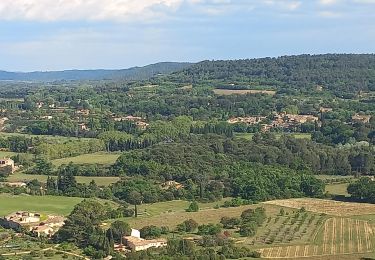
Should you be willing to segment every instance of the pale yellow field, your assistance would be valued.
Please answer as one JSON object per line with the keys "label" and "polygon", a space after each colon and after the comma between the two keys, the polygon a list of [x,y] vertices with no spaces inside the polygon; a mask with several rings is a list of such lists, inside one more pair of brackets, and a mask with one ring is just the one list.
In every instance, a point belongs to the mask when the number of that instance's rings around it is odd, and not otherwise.
{"label": "pale yellow field", "polygon": [[274,205],[299,209],[303,207],[308,211],[319,213],[324,213],[329,215],[338,216],[351,216],[360,215],[375,214],[375,204],[359,203],[342,202],[330,200],[317,199],[307,198],[301,198],[297,199],[275,200],[266,202],[263,204]]}

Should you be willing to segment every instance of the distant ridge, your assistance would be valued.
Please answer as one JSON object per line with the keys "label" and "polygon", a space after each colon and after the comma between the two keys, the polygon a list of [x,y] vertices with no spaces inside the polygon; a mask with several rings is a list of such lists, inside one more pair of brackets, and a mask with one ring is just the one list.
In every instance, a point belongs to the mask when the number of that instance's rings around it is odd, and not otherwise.
{"label": "distant ridge", "polygon": [[101,80],[108,79],[139,80],[148,79],[156,75],[163,74],[169,74],[186,68],[192,65],[192,63],[164,62],[153,64],[142,67],[135,67],[127,69],[113,70],[106,70],[102,69],[96,70],[69,70],[59,71],[37,72],[16,72],[0,71],[0,80],[19,81],[60,81],[65,80],[69,81],[76,80]]}

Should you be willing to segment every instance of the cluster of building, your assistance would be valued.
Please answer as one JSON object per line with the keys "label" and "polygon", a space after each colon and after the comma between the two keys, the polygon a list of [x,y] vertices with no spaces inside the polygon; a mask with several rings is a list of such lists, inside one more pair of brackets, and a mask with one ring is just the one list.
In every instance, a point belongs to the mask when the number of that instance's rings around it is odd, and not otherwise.
{"label": "cluster of building", "polygon": [[0,225],[6,228],[10,228],[16,230],[14,231],[19,231],[26,230],[33,233],[38,237],[43,236],[49,237],[56,233],[64,224],[65,218],[60,216],[49,215],[43,216],[39,213],[35,213],[22,211],[19,211],[4,217],[0,219]]}
{"label": "cluster of building", "polygon": [[277,114],[275,113],[271,120],[267,120],[267,117],[261,116],[238,117],[229,119],[227,122],[231,124],[240,123],[244,123],[249,125],[253,125],[260,124],[262,131],[268,131],[273,128],[290,128],[309,122],[319,122],[319,117],[312,115],[296,115],[292,114],[282,113]]}
{"label": "cluster of building", "polygon": [[117,122],[128,121],[133,122],[136,126],[138,128],[142,130],[146,130],[149,125],[142,117],[133,116],[131,115],[120,117],[113,115],[113,120]]}

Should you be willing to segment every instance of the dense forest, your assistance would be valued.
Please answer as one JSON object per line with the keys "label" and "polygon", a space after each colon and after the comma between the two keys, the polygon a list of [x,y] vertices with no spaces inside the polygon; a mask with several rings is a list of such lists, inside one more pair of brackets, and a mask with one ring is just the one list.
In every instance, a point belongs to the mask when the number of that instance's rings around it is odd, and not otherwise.
{"label": "dense forest", "polygon": [[310,91],[315,90],[318,85],[328,89],[339,96],[349,95],[359,91],[375,90],[375,83],[374,79],[375,75],[375,55],[326,54],[328,55],[311,55],[287,56],[276,58],[269,58],[246,60],[224,61],[204,61],[182,71],[172,74],[171,78],[175,80],[182,80],[186,82],[196,83],[213,80],[219,80],[225,83],[244,82],[252,84],[265,85],[276,88],[281,91]]}

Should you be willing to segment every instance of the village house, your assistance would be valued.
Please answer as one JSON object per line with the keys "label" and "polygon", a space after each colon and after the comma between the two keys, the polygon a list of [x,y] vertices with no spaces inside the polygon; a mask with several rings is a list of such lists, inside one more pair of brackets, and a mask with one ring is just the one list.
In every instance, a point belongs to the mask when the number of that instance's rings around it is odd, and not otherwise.
{"label": "village house", "polygon": [[257,124],[267,118],[263,116],[257,116],[255,117],[240,117],[232,118],[226,121],[230,124],[241,123],[243,123],[251,125]]}
{"label": "village house", "polygon": [[141,117],[137,117],[129,115],[129,116],[124,117],[125,120],[130,121],[136,122],[141,121],[144,119]]}
{"label": "village house", "polygon": [[334,110],[332,108],[322,107],[321,106],[320,111],[322,113],[326,113],[331,112]]}
{"label": "village house", "polygon": [[79,131],[88,131],[89,129],[85,123],[79,123],[78,126]]}
{"label": "village house", "polygon": [[352,121],[355,123],[369,123],[371,119],[371,115],[361,115],[357,114],[353,116],[352,117]]}
{"label": "village house", "polygon": [[0,159],[0,173],[6,174],[5,175],[14,173],[16,169],[15,165],[13,160],[9,158],[4,158]]}
{"label": "village house", "polygon": [[39,109],[43,107],[44,103],[42,102],[37,102],[36,105],[37,108]]}
{"label": "village house", "polygon": [[149,125],[148,123],[140,121],[136,122],[135,124],[137,128],[142,130],[146,130]]}
{"label": "village house", "polygon": [[287,118],[287,122],[292,123],[305,124],[303,123],[310,122],[315,122],[319,120],[319,118],[315,116],[311,115],[298,115],[286,114],[285,117]]}
{"label": "village house", "polygon": [[166,181],[168,182],[163,182],[165,183],[161,184],[161,188],[164,189],[174,188],[177,189],[182,189],[184,187],[183,184],[180,183],[175,181]]}
{"label": "village house", "polygon": [[43,116],[40,118],[46,120],[50,120],[54,117],[50,115],[45,115],[47,116]]}
{"label": "village house", "polygon": [[89,116],[90,114],[90,110],[86,109],[82,109],[78,110],[75,112],[77,116],[78,115],[85,116]]}

